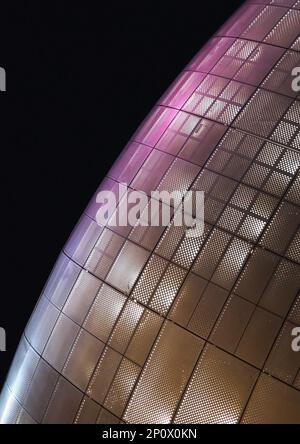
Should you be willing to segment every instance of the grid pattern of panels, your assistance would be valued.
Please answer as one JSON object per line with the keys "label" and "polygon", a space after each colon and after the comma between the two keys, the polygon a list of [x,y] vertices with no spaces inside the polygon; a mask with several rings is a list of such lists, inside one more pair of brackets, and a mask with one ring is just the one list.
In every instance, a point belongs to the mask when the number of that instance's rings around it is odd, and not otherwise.
{"label": "grid pattern of panels", "polygon": [[[300,422],[300,356],[291,347],[294,329],[300,327],[300,110],[299,93],[292,89],[292,69],[300,64],[300,2],[296,0],[248,0],[195,57],[171,86],[136,132],[101,184],[74,230],[57,262],[26,328],[0,399],[0,423],[227,423]],[[143,191],[150,198],[141,215],[142,220],[147,221],[152,191],[196,190],[205,191],[205,226],[202,236],[187,238],[184,228],[171,223],[166,227],[121,227],[99,226],[96,221],[97,210],[96,197],[100,190],[112,190],[117,196],[117,214],[122,208],[124,196],[118,185],[125,182],[134,190]],[[177,208],[159,204],[157,214],[167,209],[173,217]]]}
{"label": "grid pattern of panels", "polygon": [[254,91],[254,87],[239,82],[208,74],[188,100],[183,107],[185,111],[217,121],[224,124],[230,125],[246,103]]}

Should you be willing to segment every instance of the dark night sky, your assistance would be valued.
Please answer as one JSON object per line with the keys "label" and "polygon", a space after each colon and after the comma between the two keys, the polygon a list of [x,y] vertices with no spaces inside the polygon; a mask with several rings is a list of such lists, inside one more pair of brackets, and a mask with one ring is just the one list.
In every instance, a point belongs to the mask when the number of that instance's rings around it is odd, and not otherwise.
{"label": "dark night sky", "polygon": [[7,353],[0,353],[0,389],[20,337],[45,282],[63,245],[95,189],[129,138],[160,96],[189,61],[208,39],[242,2],[237,0],[194,1],[178,2],[168,0],[156,2],[141,0],[139,2],[121,1],[81,2],[79,7],[70,2],[37,2],[29,1],[7,2],[6,7],[1,6],[0,30],[0,65],[7,71],[7,92],[0,95],[2,113],[1,168],[2,224],[1,255],[2,263],[0,324],[7,332]]}

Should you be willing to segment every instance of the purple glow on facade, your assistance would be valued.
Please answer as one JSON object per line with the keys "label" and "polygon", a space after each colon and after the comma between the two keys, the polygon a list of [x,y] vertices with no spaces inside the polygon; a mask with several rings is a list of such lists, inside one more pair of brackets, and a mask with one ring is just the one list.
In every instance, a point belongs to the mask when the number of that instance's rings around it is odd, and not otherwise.
{"label": "purple glow on facade", "polygon": [[[257,0],[246,2],[193,59],[158,102],[129,142],[93,197],[60,255],[25,331],[0,399],[0,423],[300,423],[300,355],[291,348],[293,328],[300,326],[300,109],[299,94],[292,89],[292,69],[300,64],[300,0]],[[118,194],[118,184],[123,183],[150,196],[151,191],[205,190],[205,227],[203,236],[193,239],[185,237],[182,229],[171,224],[167,227],[100,227],[96,222],[97,203],[95,197],[100,190],[111,190]],[[122,201],[122,195],[117,194],[118,203]]]}

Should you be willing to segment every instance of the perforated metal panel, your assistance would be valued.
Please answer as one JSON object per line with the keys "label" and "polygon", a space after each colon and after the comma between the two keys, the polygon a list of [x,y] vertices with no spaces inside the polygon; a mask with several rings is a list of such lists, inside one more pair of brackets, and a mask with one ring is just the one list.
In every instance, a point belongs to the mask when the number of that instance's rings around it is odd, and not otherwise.
{"label": "perforated metal panel", "polygon": [[[294,329],[300,327],[300,94],[292,88],[292,69],[300,65],[300,2],[296,0],[252,0],[246,2],[194,58],[174,82],[136,132],[100,185],[64,248],[44,289],[23,336],[0,399],[0,422],[5,423],[270,423],[300,423],[300,353],[292,348]],[[125,191],[118,188],[124,182],[149,196],[141,212],[141,220],[148,223],[153,191],[205,191],[205,221],[203,235],[189,238],[184,227],[176,226],[173,219],[167,226],[140,225],[121,227],[101,226],[96,223],[97,206],[96,195],[101,190],[113,191],[117,197],[119,215],[125,198]],[[164,210],[176,215],[175,206],[160,203],[157,210],[158,220]]]}

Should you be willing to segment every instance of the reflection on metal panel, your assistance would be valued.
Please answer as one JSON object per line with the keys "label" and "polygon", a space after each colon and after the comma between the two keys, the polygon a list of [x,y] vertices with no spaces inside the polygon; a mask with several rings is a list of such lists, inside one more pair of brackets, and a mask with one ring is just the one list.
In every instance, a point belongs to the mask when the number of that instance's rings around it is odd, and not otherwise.
{"label": "reflection on metal panel", "polygon": [[[64,248],[45,287],[22,338],[0,399],[0,423],[239,423],[300,422],[300,354],[292,349],[292,333],[300,323],[300,94],[292,88],[292,69],[300,65],[300,2],[296,0],[248,0],[195,57],[160,100],[129,142],[99,187]],[[125,197],[117,186],[125,181],[133,190],[146,192],[149,200],[143,209],[142,219],[147,222],[151,191],[205,191],[205,227],[202,236],[187,239],[183,228],[172,223],[168,226],[99,226],[96,221],[97,208],[95,195],[102,190],[114,191],[119,202]],[[172,204],[157,207],[157,216],[168,210],[174,215]]]}

